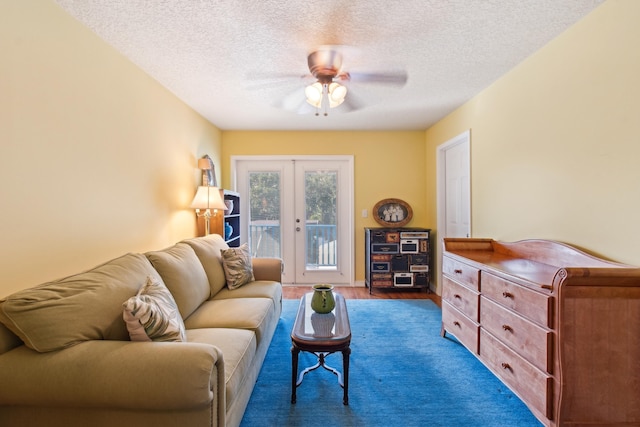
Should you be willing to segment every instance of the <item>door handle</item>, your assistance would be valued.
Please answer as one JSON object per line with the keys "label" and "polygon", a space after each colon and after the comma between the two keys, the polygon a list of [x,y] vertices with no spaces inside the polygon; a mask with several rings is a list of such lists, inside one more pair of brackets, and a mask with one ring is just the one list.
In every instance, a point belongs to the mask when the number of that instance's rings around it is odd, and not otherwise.
{"label": "door handle", "polygon": [[296,231],[298,232],[302,229],[300,227],[296,227]]}

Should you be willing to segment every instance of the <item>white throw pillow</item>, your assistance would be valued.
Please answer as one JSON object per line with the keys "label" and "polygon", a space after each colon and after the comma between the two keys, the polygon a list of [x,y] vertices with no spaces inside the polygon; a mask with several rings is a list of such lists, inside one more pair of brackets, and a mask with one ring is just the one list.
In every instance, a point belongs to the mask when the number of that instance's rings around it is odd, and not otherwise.
{"label": "white throw pillow", "polygon": [[231,248],[224,250],[221,249],[221,257],[225,274],[227,285],[229,289],[235,289],[245,284],[255,280],[254,277],[251,257],[248,245],[245,243],[237,248]]}
{"label": "white throw pillow", "polygon": [[186,341],[186,336],[184,323],[173,297],[165,285],[160,281],[149,276],[146,282],[134,297],[129,298],[124,304],[123,318],[126,323],[131,341]]}

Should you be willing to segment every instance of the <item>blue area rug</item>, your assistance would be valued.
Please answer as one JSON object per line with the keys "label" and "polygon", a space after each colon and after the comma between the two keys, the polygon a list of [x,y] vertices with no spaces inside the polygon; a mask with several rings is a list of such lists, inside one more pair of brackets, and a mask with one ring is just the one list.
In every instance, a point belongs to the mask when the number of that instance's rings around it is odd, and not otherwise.
{"label": "blue area rug", "polygon": [[[297,390],[297,404],[291,405],[291,347],[290,334],[299,302],[295,300],[284,300],[283,313],[242,422],[243,427],[266,426],[361,426],[365,427],[426,426],[482,426],[537,427],[541,425],[522,402],[453,337],[440,337],[441,321],[441,309],[430,300],[346,300],[352,332],[349,384],[349,406],[342,405],[343,392],[335,375],[323,369],[317,369],[307,374]],[[313,365],[317,359],[309,353],[300,352],[300,369]],[[327,364],[342,370],[342,354],[338,353],[327,357]]]}

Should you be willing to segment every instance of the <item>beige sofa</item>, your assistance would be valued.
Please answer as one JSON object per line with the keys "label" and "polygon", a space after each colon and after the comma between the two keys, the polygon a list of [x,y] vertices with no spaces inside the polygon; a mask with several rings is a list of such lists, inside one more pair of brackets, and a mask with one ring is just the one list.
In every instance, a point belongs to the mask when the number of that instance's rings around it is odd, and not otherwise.
{"label": "beige sofa", "polygon": [[[281,263],[279,259],[254,258],[252,262],[255,280],[233,290],[226,286],[219,250],[228,248],[218,235],[185,240],[164,250],[140,254],[129,253],[82,273],[18,292],[0,302],[0,426],[238,426],[241,420],[280,316],[282,304]],[[147,278],[152,276],[162,280],[173,296],[186,330],[186,342],[131,342],[123,317],[123,302],[135,295]]]}

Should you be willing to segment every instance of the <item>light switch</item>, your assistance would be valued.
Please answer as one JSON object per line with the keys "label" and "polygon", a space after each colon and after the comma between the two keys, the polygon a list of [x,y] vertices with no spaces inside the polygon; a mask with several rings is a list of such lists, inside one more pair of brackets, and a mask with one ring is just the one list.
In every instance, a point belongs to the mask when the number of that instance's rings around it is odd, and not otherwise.
{"label": "light switch", "polygon": [[363,209],[362,212],[362,216],[363,218],[367,218],[368,217],[368,213],[367,209]]}

